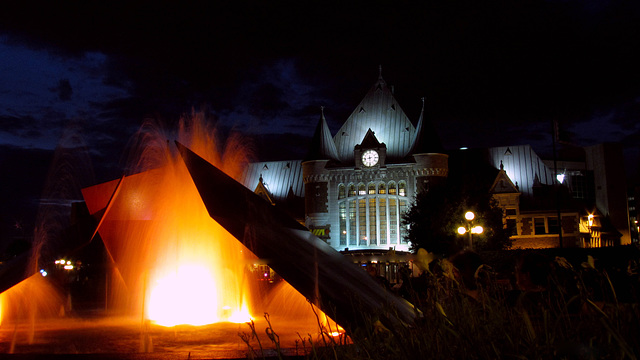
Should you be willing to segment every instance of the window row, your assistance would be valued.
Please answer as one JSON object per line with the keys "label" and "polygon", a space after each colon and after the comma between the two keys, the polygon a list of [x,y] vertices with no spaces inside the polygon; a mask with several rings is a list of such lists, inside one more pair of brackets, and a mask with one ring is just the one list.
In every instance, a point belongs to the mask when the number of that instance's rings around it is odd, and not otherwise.
{"label": "window row", "polygon": [[338,187],[338,199],[343,199],[346,197],[352,197],[365,195],[384,194],[406,196],[406,183],[403,181],[396,183],[392,181],[388,183],[382,182],[375,183],[373,182],[366,185],[363,183],[358,184],[357,189],[355,184],[349,184],[348,187],[344,184],[340,184]]}
{"label": "window row", "polygon": [[371,197],[369,198],[347,200],[339,202],[340,246],[362,246],[377,245],[400,244],[407,244],[406,238],[406,229],[401,223],[402,216],[406,213],[408,204],[407,200],[402,199],[379,197]]}

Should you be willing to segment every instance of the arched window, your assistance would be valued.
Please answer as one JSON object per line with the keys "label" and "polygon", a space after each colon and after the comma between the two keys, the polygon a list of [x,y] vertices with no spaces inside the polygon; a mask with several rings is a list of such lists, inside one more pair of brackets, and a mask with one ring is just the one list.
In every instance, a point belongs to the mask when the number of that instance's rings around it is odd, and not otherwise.
{"label": "arched window", "polygon": [[351,197],[356,196],[355,184],[354,186],[354,184],[350,184],[349,187],[348,196]]}
{"label": "arched window", "polygon": [[388,188],[388,193],[391,195],[397,195],[396,186],[397,185],[393,182],[390,182]]}
{"label": "arched window", "polygon": [[344,184],[340,184],[338,188],[338,199],[344,199],[346,195],[346,189]]}
{"label": "arched window", "polygon": [[384,182],[380,182],[378,186],[378,194],[386,194],[386,184]]}
{"label": "arched window", "polygon": [[401,196],[406,196],[406,186],[405,182],[401,181],[398,185],[398,195]]}
{"label": "arched window", "polygon": [[370,183],[368,186],[368,194],[372,195],[376,194],[376,185],[374,183]]}
{"label": "arched window", "polygon": [[359,184],[358,189],[358,195],[366,195],[366,189],[365,184],[361,184],[363,183]]}

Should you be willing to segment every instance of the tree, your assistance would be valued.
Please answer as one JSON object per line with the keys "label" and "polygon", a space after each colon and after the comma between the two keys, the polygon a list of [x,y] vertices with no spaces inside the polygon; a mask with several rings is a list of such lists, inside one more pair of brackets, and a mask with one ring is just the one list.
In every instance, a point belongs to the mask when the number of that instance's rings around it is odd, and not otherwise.
{"label": "tree", "polygon": [[415,252],[420,248],[445,256],[455,253],[464,247],[466,235],[459,235],[456,230],[460,226],[466,226],[464,215],[466,211],[473,211],[476,216],[474,224],[481,225],[484,229],[483,234],[473,234],[473,245],[475,250],[496,250],[510,247],[509,230],[503,227],[503,211],[497,204],[488,191],[489,187],[474,177],[449,181],[438,187],[419,193],[408,211],[403,218],[403,223],[408,226],[407,240],[411,242],[411,249]]}

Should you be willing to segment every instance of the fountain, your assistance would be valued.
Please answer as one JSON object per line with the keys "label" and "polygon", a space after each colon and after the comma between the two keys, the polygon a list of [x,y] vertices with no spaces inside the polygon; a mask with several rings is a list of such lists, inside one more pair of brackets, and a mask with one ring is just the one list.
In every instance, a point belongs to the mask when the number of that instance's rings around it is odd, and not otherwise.
{"label": "fountain", "polygon": [[[62,313],[30,322],[33,336],[27,341],[21,340],[22,325],[3,324],[0,328],[6,340],[12,332],[14,341],[0,343],[0,351],[9,352],[64,353],[82,353],[86,352],[117,353],[158,352],[208,355],[214,353],[235,351],[237,356],[243,356],[248,347],[237,334],[250,331],[246,323],[253,320],[257,329],[272,325],[279,334],[282,347],[296,348],[298,340],[319,334],[321,325],[334,330],[338,327],[288,283],[265,284],[257,280],[253,270],[265,263],[210,216],[182,158],[161,132],[147,131],[142,135],[144,145],[137,154],[131,174],[116,180],[81,189],[88,209],[98,221],[96,232],[81,248],[102,240],[108,256],[109,269],[105,275],[105,303],[100,316],[89,319]],[[242,140],[232,135],[224,145],[216,140],[215,130],[206,125],[203,114],[195,113],[192,118],[182,121],[176,138],[233,177],[239,177],[248,159]],[[46,283],[46,278],[37,274],[17,285],[29,284],[34,278]],[[11,292],[34,295],[33,291],[16,291],[17,286],[6,292],[6,299]],[[261,338],[261,344],[269,347],[269,339]],[[269,314],[270,322],[263,321],[265,312]],[[62,303],[73,301],[62,295]],[[55,296],[46,296],[52,302]],[[2,309],[12,309],[8,304]]]}

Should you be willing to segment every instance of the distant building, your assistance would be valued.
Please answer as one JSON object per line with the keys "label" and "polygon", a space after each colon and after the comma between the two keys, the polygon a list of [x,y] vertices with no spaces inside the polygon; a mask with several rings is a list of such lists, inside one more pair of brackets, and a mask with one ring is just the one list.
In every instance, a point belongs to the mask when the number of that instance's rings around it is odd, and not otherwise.
{"label": "distant building", "polygon": [[637,186],[632,188],[629,192],[628,197],[628,201],[629,221],[631,238],[631,242],[636,244],[640,243],[640,237],[639,239],[640,229],[638,211],[640,196],[640,187]]}
{"label": "distant building", "polygon": [[573,149],[578,156],[573,155],[571,161],[557,160],[554,167],[553,160],[542,160],[529,145],[489,148],[487,151],[490,164],[495,167],[500,167],[517,188],[519,192],[518,206],[504,206],[506,221],[515,221],[515,230],[512,238],[516,248],[570,247],[598,247],[631,243],[626,202],[626,185],[622,163],[622,154],[618,144],[602,144],[591,147]]}
{"label": "distant building", "polygon": [[[409,251],[410,245],[405,238],[406,228],[402,226],[402,216],[411,205],[416,194],[445,181],[451,171],[470,171],[463,168],[450,168],[450,153],[446,153],[432,125],[424,116],[424,107],[415,124],[405,114],[380,72],[378,79],[336,133],[332,135],[322,111],[305,159],[254,163],[247,168],[243,181],[244,185],[288,211],[315,234],[339,251],[374,262],[391,254],[398,256]],[[539,157],[529,145],[517,145],[473,150],[485,164],[493,168],[490,191],[504,210],[504,224],[513,230],[514,246],[519,248],[601,246],[630,243],[629,225],[621,151],[615,144],[601,144],[580,150],[582,157],[569,161],[558,161],[555,166]],[[476,174],[467,174],[471,179]]]}

